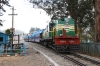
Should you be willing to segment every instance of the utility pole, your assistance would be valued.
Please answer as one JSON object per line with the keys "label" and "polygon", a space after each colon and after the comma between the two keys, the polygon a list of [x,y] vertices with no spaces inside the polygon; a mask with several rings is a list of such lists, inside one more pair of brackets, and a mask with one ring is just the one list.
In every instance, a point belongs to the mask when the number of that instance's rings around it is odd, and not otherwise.
{"label": "utility pole", "polygon": [[13,46],[13,42],[14,30],[14,16],[18,14],[14,14],[14,9],[15,11],[14,7],[10,8],[12,9],[12,14],[10,14],[8,15],[12,15],[12,28],[9,30],[11,30],[12,38],[12,44]]}

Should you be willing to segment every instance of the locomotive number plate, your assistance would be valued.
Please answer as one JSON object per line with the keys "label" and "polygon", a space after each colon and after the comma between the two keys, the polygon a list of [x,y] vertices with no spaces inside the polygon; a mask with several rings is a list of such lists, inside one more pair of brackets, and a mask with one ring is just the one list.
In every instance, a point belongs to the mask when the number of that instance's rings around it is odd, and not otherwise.
{"label": "locomotive number plate", "polygon": [[60,40],[61,43],[65,43],[67,41],[63,40]]}

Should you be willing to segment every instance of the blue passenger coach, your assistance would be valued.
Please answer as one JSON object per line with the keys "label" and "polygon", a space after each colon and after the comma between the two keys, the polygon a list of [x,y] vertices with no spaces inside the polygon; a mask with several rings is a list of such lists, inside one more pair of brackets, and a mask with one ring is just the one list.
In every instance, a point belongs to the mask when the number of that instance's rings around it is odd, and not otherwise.
{"label": "blue passenger coach", "polygon": [[24,37],[24,41],[28,42],[29,40],[29,36],[27,35],[25,36]]}
{"label": "blue passenger coach", "polygon": [[25,42],[26,40],[25,39],[27,39],[31,42],[36,42],[36,43],[40,42],[41,36],[40,38],[42,31],[43,33],[44,29],[40,29],[42,30],[38,30],[34,32],[28,36],[30,38],[27,38],[27,36],[24,37]]}

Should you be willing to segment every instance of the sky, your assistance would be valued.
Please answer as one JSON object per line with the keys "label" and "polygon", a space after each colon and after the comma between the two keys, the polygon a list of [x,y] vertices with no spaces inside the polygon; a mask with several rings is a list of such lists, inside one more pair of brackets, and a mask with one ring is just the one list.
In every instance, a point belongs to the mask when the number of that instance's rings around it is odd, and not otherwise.
{"label": "sky", "polygon": [[[50,16],[47,15],[46,12],[41,9],[35,8],[34,9],[31,3],[30,3],[26,0],[10,0],[10,4],[12,7],[13,5],[15,9],[14,12],[16,14],[18,14],[14,16],[14,26],[15,30],[20,30],[26,32],[24,33],[28,33],[31,27],[35,27],[42,28],[40,29],[46,28],[47,22],[50,21]],[[12,27],[12,16],[8,14],[11,14],[12,12],[11,7],[5,6],[4,7],[6,11],[6,14],[5,12],[3,16],[0,16],[0,19],[5,20],[3,23],[3,25],[4,26],[0,27],[0,30],[5,30]]]}

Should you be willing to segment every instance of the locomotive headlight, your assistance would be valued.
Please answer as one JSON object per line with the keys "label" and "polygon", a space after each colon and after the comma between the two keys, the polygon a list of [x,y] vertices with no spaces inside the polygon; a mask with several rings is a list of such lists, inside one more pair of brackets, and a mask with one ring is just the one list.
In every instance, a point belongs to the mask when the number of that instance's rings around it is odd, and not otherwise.
{"label": "locomotive headlight", "polygon": [[62,34],[59,35],[62,36]]}
{"label": "locomotive headlight", "polygon": [[78,34],[74,35],[77,37],[78,37]]}
{"label": "locomotive headlight", "polygon": [[66,28],[63,29],[66,30]]}

